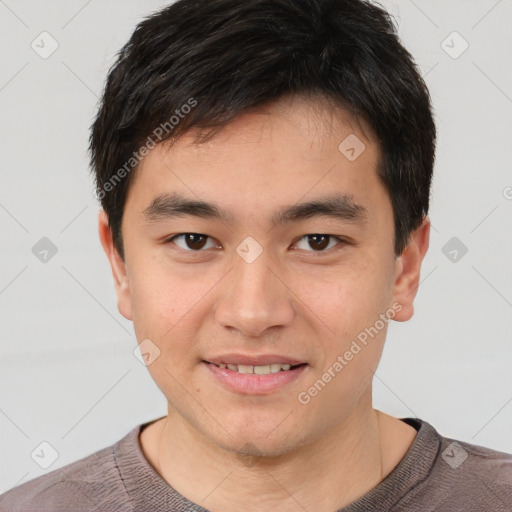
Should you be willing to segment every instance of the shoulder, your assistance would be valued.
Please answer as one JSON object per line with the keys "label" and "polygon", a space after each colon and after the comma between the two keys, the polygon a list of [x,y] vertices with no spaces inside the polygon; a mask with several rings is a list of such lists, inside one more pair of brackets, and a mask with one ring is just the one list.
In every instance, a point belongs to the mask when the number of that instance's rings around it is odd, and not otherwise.
{"label": "shoulder", "polygon": [[512,487],[512,454],[499,451],[462,441],[449,438],[442,437],[440,451],[434,470],[444,475],[449,481],[458,482],[462,481],[466,482],[473,481],[488,485],[508,484],[509,491]]}
{"label": "shoulder", "polygon": [[430,504],[429,510],[439,512],[465,510],[466,512],[476,510],[512,511],[512,454],[505,453],[481,446],[439,435],[440,442],[437,457],[427,477],[410,493],[418,499],[424,500]]}
{"label": "shoulder", "polygon": [[[97,511],[100,506],[102,511],[117,510],[128,511],[132,510],[130,499],[124,487],[116,461],[114,449],[119,442],[113,445],[99,450],[85,457],[18,486],[8,491],[0,496],[0,512],[24,512],[35,511],[39,512],[70,511]],[[124,439],[134,432],[134,428]]]}

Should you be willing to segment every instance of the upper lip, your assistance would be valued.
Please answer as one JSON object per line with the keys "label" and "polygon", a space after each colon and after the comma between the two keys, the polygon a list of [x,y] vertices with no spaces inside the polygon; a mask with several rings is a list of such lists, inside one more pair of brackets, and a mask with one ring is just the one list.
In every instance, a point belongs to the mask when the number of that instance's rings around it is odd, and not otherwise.
{"label": "upper lip", "polygon": [[229,353],[205,359],[205,361],[218,365],[223,363],[225,364],[244,365],[261,366],[273,364],[285,364],[296,365],[305,363],[305,361],[278,354],[270,354],[250,355],[233,353]]}

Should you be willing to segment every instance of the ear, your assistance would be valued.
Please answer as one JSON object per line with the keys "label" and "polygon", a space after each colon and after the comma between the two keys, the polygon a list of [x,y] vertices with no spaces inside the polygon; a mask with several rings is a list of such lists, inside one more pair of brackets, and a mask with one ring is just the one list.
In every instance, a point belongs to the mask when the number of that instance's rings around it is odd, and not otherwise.
{"label": "ear", "polygon": [[119,312],[128,320],[132,320],[131,307],[131,300],[129,284],[125,263],[119,253],[114,244],[111,230],[108,223],[108,216],[104,210],[100,210],[98,224],[99,237],[110,264],[114,281],[117,298]]}
{"label": "ear", "polygon": [[400,256],[396,258],[395,265],[395,281],[393,291],[393,300],[401,304],[403,309],[395,315],[394,320],[399,321],[407,321],[414,315],[413,301],[416,295],[419,284],[421,264],[429,246],[430,227],[431,225],[428,216],[425,216],[421,226],[411,234],[409,243]]}

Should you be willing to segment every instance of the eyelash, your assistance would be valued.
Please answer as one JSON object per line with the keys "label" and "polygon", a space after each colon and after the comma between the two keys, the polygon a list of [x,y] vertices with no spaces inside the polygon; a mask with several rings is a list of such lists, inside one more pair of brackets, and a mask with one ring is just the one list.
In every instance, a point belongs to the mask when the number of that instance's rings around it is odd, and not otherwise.
{"label": "eyelash", "polygon": [[[296,241],[295,244],[309,237],[317,236],[324,237],[328,237],[329,241],[328,246],[330,245],[330,241],[334,239],[339,242],[337,245],[326,250],[317,250],[305,251],[320,254],[325,254],[330,252],[340,246],[346,245],[350,245],[350,242],[344,238],[333,235],[321,233],[313,233],[305,235]],[[175,235],[163,241],[167,244],[172,242],[175,246],[174,241],[175,239],[189,235],[193,235],[207,238],[214,240],[209,236],[204,234],[198,233],[188,233],[183,233]],[[186,249],[179,247],[177,249],[185,252],[196,253],[205,252],[202,247],[200,250]]]}

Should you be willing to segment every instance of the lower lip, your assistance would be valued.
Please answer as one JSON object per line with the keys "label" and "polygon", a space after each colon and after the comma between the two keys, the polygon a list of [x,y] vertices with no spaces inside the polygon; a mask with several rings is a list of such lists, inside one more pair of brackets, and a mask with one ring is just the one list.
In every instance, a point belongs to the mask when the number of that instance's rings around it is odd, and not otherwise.
{"label": "lower lip", "polygon": [[254,395],[263,394],[268,394],[281,388],[296,380],[307,368],[306,364],[297,367],[286,371],[281,371],[264,375],[250,374],[245,374],[230,370],[227,368],[221,368],[213,364],[203,361],[203,363],[213,376],[221,382],[228,389],[237,393]]}

